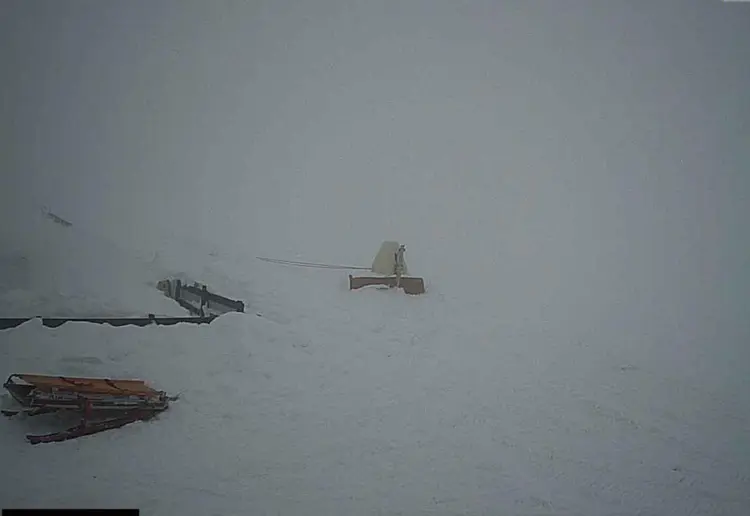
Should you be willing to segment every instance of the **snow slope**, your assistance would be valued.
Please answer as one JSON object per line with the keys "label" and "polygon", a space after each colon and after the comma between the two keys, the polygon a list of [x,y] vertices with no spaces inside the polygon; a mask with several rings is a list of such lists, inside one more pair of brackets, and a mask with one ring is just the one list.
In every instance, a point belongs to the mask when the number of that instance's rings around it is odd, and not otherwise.
{"label": "snow slope", "polygon": [[122,316],[142,317],[149,313],[164,315],[185,316],[186,311],[162,295],[154,286],[160,278],[154,268],[148,269],[138,256],[134,256],[111,240],[97,235],[78,226],[64,227],[45,217],[42,210],[30,206],[3,219],[12,223],[0,225],[0,238],[3,244],[0,254],[0,317],[44,316],[48,317],[65,316],[69,317]]}
{"label": "snow slope", "polygon": [[[0,334],[0,376],[16,372],[137,377],[183,397],[157,420],[69,442],[32,447],[22,440],[25,433],[46,423],[17,420],[1,421],[0,455],[14,470],[0,484],[1,507],[140,507],[146,515],[199,514],[693,514],[741,514],[750,503],[745,487],[750,476],[745,436],[750,414],[741,394],[749,387],[740,366],[716,357],[683,355],[683,362],[671,363],[643,342],[595,330],[574,334],[544,324],[516,321],[450,300],[436,284],[425,297],[409,297],[380,290],[346,291],[344,272],[298,269],[248,261],[243,269],[254,278],[248,314],[227,314],[208,326],[119,328],[73,322],[52,330],[34,321]],[[67,296],[68,309],[76,313],[98,303],[106,307],[109,294],[90,291],[81,305],[78,297]],[[225,259],[224,269],[207,267],[207,283],[236,274]],[[152,290],[136,273],[129,282],[147,300]]]}

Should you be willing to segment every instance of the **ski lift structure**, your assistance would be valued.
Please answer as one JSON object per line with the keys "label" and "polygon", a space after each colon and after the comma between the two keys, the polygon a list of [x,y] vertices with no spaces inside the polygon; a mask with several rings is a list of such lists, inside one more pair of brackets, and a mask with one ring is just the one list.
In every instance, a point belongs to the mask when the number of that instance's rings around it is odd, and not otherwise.
{"label": "ski lift structure", "polygon": [[425,282],[423,278],[410,275],[405,259],[406,246],[396,241],[384,241],[372,262],[372,266],[353,266],[289,260],[266,257],[255,257],[259,260],[280,265],[323,269],[354,270],[370,271],[373,275],[359,276],[349,275],[349,290],[356,290],[366,287],[393,288],[400,289],[411,295],[425,294]]}
{"label": "ski lift structure", "polygon": [[373,260],[370,270],[375,275],[359,276],[349,275],[349,290],[355,290],[370,286],[377,286],[402,289],[406,293],[412,295],[425,294],[425,283],[423,277],[409,276],[409,270],[406,264],[405,258],[406,246],[396,241],[384,241]]}

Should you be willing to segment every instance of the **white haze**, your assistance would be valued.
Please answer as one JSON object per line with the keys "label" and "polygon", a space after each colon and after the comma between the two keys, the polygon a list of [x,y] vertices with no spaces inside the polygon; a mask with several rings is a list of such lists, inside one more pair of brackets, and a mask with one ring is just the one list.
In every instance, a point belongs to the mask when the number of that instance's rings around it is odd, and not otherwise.
{"label": "white haze", "polygon": [[[652,381],[632,385],[634,399],[658,399],[663,389],[696,389],[694,414],[720,410],[746,424],[750,326],[747,223],[750,219],[750,126],[749,5],[720,2],[662,2],[656,3],[441,1],[387,2],[341,1],[275,2],[4,2],[0,19],[0,55],[5,85],[0,91],[3,234],[18,234],[27,215],[45,205],[88,234],[112,240],[132,258],[159,264],[158,273],[189,271],[252,303],[264,300],[299,331],[335,328],[350,318],[362,324],[362,314],[325,288],[341,289],[341,278],[324,272],[326,281],[313,281],[306,270],[270,270],[253,259],[256,255],[367,266],[382,239],[405,242],[410,269],[427,280],[428,296],[397,308],[368,304],[375,321],[420,334],[407,322],[414,317],[455,354],[468,345],[460,373],[488,372],[487,362],[509,360],[528,340],[529,361],[565,357],[560,378],[596,389],[601,364],[646,367]],[[714,442],[745,482],[750,466],[750,444],[737,429],[723,434],[712,425],[698,431],[701,443]],[[150,270],[132,281],[149,282],[159,274]],[[31,234],[40,250],[49,237]],[[399,322],[381,322],[387,312]],[[331,323],[315,327],[316,316]],[[124,313],[141,307],[116,307]]]}

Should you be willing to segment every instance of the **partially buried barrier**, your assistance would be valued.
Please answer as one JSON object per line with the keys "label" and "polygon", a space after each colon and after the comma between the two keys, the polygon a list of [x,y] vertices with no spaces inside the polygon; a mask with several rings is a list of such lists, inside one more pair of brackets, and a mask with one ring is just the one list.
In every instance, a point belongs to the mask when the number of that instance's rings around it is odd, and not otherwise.
{"label": "partially buried barrier", "polygon": [[150,325],[173,325],[181,323],[198,324],[209,324],[218,317],[223,314],[231,312],[244,312],[244,303],[238,300],[234,300],[209,291],[205,286],[191,285],[183,285],[180,279],[169,279],[158,282],[157,288],[184,308],[192,315],[183,317],[161,317],[150,314],[144,317],[38,317],[0,318],[0,330],[15,328],[32,319],[41,319],[42,324],[47,327],[56,328],[68,322],[83,322],[108,325],[117,327],[131,325],[143,327]]}
{"label": "partially buried barrier", "polygon": [[200,286],[196,283],[189,285],[185,285],[181,279],[175,278],[170,278],[158,282],[156,287],[168,297],[174,300],[191,313],[198,316],[220,315],[230,312],[239,312],[244,313],[244,305],[243,301],[231,299],[209,291],[205,285]]}
{"label": "partially buried barrier", "polygon": [[56,328],[68,322],[83,322],[99,324],[105,324],[116,327],[132,325],[143,327],[153,324],[158,325],[174,325],[179,323],[200,324],[209,324],[219,316],[213,315],[202,317],[197,317],[193,316],[183,317],[158,317],[151,314],[146,317],[121,318],[103,317],[82,318],[78,317],[54,317],[50,318],[42,317],[8,318],[0,318],[0,330],[15,328],[33,319],[41,319],[42,324],[46,327]]}

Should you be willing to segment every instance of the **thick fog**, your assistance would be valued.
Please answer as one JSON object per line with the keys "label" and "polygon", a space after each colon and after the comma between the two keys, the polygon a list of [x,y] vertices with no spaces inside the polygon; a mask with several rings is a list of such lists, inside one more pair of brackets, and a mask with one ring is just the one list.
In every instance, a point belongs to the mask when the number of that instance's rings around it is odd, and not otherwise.
{"label": "thick fog", "polygon": [[[205,0],[0,1],[0,167],[0,311],[5,316],[178,314],[184,310],[154,288],[158,280],[180,272],[246,304],[246,314],[227,314],[211,324],[123,329],[72,322],[51,331],[35,320],[0,334],[0,371],[145,378],[183,398],[159,421],[40,451],[21,442],[28,427],[11,421],[0,433],[0,455],[18,467],[0,486],[0,503],[137,506],[154,514],[204,510],[231,515],[256,506],[263,512],[321,514],[389,511],[559,513],[737,514],[747,506],[750,336],[750,172],[750,3],[694,0],[650,2],[517,1]],[[405,242],[410,273],[425,278],[427,294],[409,297],[397,291],[346,290],[346,271],[285,267],[255,260],[255,256],[368,266],[383,240]],[[41,217],[48,209],[73,224],[63,227]],[[40,493],[29,479],[60,486]]]}
{"label": "thick fog", "polygon": [[576,2],[418,1],[408,2],[320,1],[182,2],[5,1],[0,19],[0,47],[4,85],[1,91],[4,224],[13,224],[18,206],[46,206],[80,226],[116,237],[123,245],[145,248],[173,235],[198,239],[232,253],[368,264],[382,239],[406,242],[411,270],[425,277],[433,294],[493,317],[585,332],[600,326],[613,334],[638,330],[640,338],[676,351],[688,340],[693,350],[729,350],[728,363],[747,345],[748,324],[747,222],[749,218],[750,5],[720,2]]}

